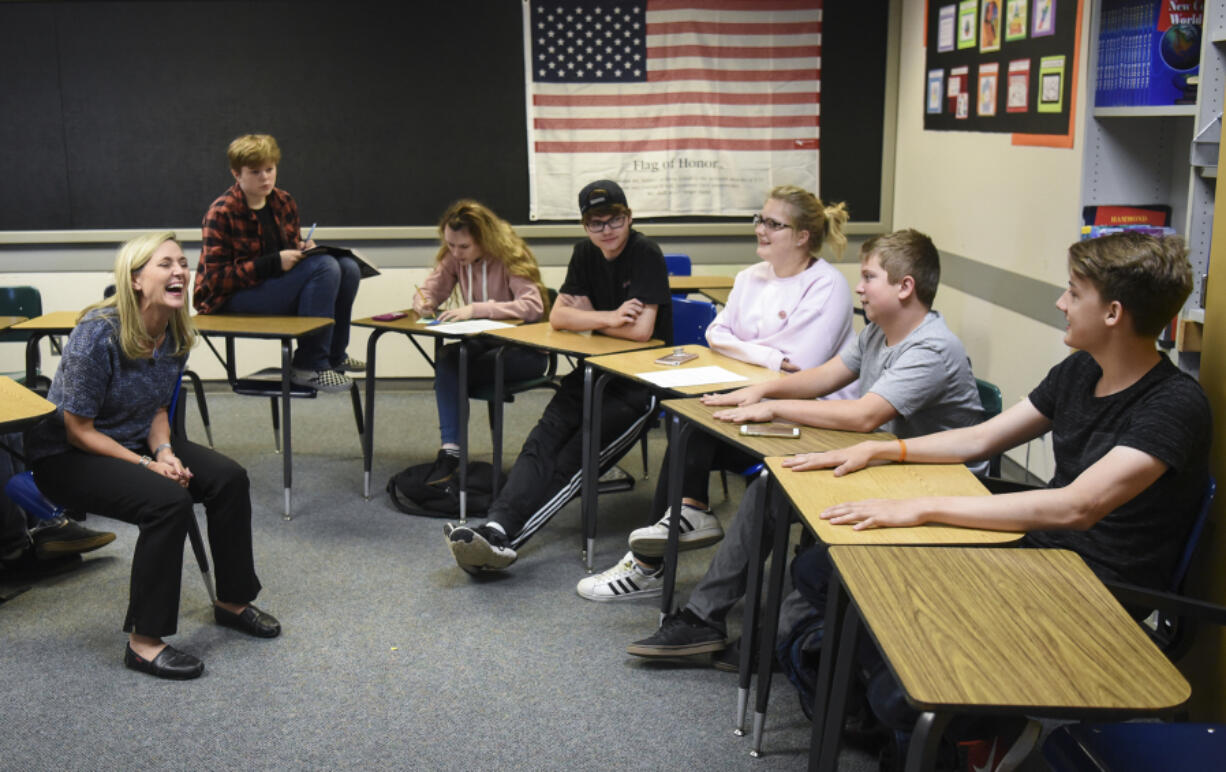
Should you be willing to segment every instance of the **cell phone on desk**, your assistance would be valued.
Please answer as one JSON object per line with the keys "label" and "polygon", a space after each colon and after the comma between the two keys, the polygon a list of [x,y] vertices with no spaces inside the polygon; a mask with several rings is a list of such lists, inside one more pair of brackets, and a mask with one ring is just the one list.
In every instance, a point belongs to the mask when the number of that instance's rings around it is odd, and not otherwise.
{"label": "cell phone on desk", "polygon": [[685,352],[683,348],[677,346],[672,353],[656,359],[654,363],[659,365],[672,366],[677,366],[697,358],[697,354]]}
{"label": "cell phone on desk", "polygon": [[403,318],[408,315],[402,311],[395,311],[376,315],[371,318],[377,321],[391,321]]}
{"label": "cell phone on desk", "polygon": [[801,433],[799,426],[767,423],[743,424],[740,428],[740,433],[745,436],[782,438],[791,439],[799,438]]}

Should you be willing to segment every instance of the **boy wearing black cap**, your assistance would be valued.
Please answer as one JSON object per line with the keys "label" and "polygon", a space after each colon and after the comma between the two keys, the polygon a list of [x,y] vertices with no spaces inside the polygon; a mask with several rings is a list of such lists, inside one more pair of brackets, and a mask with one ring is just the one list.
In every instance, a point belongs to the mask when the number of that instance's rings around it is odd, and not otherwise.
{"label": "boy wearing black cap", "polygon": [[[625,194],[616,182],[600,179],[584,187],[579,196],[579,207],[588,239],[575,245],[565,280],[550,314],[550,324],[558,330],[595,331],[611,336],[640,342],[653,338],[672,343],[672,321],[667,272],[660,247],[634,230]],[[516,550],[579,491],[582,457],[583,371],[578,368],[562,379],[558,390],[524,444],[505,485],[489,509],[487,523],[478,527],[445,525],[446,541],[460,567],[470,574],[506,568],[517,559]],[[655,400],[646,388],[617,379],[608,386],[602,405],[600,468],[606,471],[630,448],[655,409]]]}

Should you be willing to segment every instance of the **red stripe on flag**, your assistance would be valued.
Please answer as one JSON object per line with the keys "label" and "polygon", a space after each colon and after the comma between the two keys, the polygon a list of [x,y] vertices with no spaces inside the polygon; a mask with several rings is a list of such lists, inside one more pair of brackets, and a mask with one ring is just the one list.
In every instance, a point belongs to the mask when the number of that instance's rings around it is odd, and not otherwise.
{"label": "red stripe on flag", "polygon": [[648,0],[648,12],[674,10],[712,10],[737,11],[741,10],[760,11],[818,10],[820,3],[814,0]]}
{"label": "red stripe on flag", "polygon": [[736,35],[787,35],[820,34],[822,30],[822,22],[786,23],[729,23],[698,21],[682,21],[678,22],[649,22],[646,26],[646,35],[662,35],[692,33]]}
{"label": "red stripe on flag", "polygon": [[659,82],[695,80],[726,82],[783,82],[812,80],[820,80],[820,70],[781,70],[765,71],[743,70],[719,70],[703,68],[685,68],[648,72],[647,82]]}
{"label": "red stripe on flag", "polygon": [[778,128],[787,127],[806,127],[819,125],[817,115],[781,116],[671,115],[622,118],[539,118],[534,120],[534,128],[538,130],[629,129],[647,129],[669,127]]}
{"label": "red stripe on flag", "polygon": [[819,149],[819,139],[807,139],[749,140],[745,139],[729,140],[698,138],[667,139],[628,141],[551,142],[541,141],[535,142],[535,151],[539,153],[594,153],[637,152],[664,150],[701,150],[762,151],[813,150]]}
{"label": "red stripe on flag", "polygon": [[787,105],[819,103],[819,94],[814,92],[743,93],[680,92],[668,93],[610,94],[597,95],[561,94],[533,94],[533,105],[544,107],[642,106],[689,103],[731,105]]}
{"label": "red stripe on flag", "polygon": [[663,57],[698,57],[755,59],[778,58],[815,58],[820,56],[820,46],[788,46],[774,47],[686,45],[670,46],[647,47],[648,58]]}

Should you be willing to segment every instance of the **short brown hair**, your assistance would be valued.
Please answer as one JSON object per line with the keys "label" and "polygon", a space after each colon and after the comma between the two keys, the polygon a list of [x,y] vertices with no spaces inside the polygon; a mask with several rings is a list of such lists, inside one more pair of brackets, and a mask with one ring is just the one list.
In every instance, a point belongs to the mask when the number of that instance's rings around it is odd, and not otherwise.
{"label": "short brown hair", "polygon": [[897,284],[909,274],[914,279],[916,296],[925,307],[931,309],[940,280],[940,261],[938,251],[930,237],[914,229],[905,229],[871,238],[861,246],[860,257],[862,263],[875,253],[891,284]]}
{"label": "short brown hair", "polygon": [[236,172],[240,172],[244,166],[254,168],[266,162],[270,162],[274,165],[280,164],[281,152],[274,137],[267,134],[249,134],[238,137],[230,143],[227,153],[231,169]]}
{"label": "short brown hair", "polygon": [[1125,232],[1074,243],[1069,249],[1069,269],[1072,274],[1091,282],[1106,302],[1118,301],[1130,313],[1136,333],[1155,338],[1179,311],[1192,288],[1192,269],[1187,257],[1188,251],[1182,239],[1175,236],[1161,238],[1130,232]]}

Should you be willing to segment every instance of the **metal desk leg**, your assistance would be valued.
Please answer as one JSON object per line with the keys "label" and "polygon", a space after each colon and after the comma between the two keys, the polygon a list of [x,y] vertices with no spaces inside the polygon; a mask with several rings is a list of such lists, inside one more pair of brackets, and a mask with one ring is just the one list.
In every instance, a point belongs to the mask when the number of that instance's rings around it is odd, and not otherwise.
{"label": "metal desk leg", "polygon": [[290,373],[291,363],[291,338],[281,338],[282,354],[282,409],[283,415],[282,430],[284,493],[284,512],[283,517],[286,521],[292,518],[291,501],[292,479],[291,415]]}
{"label": "metal desk leg", "polygon": [[675,584],[679,554],[680,513],[682,506],[682,479],[684,472],[684,461],[693,427],[689,422],[683,422],[679,415],[670,415],[669,428],[669,438],[668,501],[671,514],[664,558],[664,577],[661,619],[673,611]]}
{"label": "metal desk leg", "polygon": [[492,498],[496,498],[501,488],[502,482],[502,441],[504,406],[504,391],[505,369],[504,358],[505,346],[499,346],[494,351],[494,368],[493,401],[490,406],[491,417],[491,437],[493,457],[492,480],[491,492]]}
{"label": "metal desk leg", "polygon": [[[761,755],[761,746],[765,715],[769,699],[776,635],[782,597],[782,589],[787,560],[788,534],[791,508],[787,505],[778,507],[772,551],[770,579],[765,607],[766,615],[760,635],[758,650],[758,677],[752,755],[756,757]],[[767,482],[768,488],[764,495],[764,513],[770,515],[772,495],[782,495],[782,490],[775,494],[773,482],[768,478]]]}
{"label": "metal desk leg", "polygon": [[825,729],[825,720],[835,659],[837,655],[837,643],[849,599],[843,586],[841,578],[837,570],[832,570],[828,583],[821,656],[817,679],[814,690],[809,770],[814,771],[818,769],[822,745],[822,735]]}
{"label": "metal desk leg", "polygon": [[[586,569],[588,573],[592,573],[594,568],[594,545],[598,507],[603,407],[603,393],[612,376],[605,372],[595,377],[584,403],[586,417],[585,428],[587,432],[588,452],[581,470],[582,486],[581,500],[583,519]],[[585,390],[588,384],[588,377],[593,371],[588,365],[585,374]]]}
{"label": "metal desk leg", "polygon": [[836,772],[843,725],[845,716],[848,690],[855,666],[861,622],[858,612],[849,607],[845,613],[838,641],[838,653],[823,720],[824,729],[817,769]]}
{"label": "metal desk leg", "polygon": [[586,541],[588,530],[589,506],[595,495],[595,486],[590,485],[588,471],[593,463],[593,457],[591,445],[591,420],[592,412],[593,368],[584,362],[583,400],[581,434],[581,520],[584,540],[581,545],[581,557],[590,564],[588,553],[589,546]]}
{"label": "metal desk leg", "polygon": [[934,768],[941,738],[946,727],[952,718],[952,713],[942,713],[924,712],[919,717],[909,743],[905,768],[909,772],[918,772]]}
{"label": "metal desk leg", "polygon": [[371,498],[371,481],[373,461],[375,388],[376,388],[376,342],[386,330],[375,328],[370,333],[367,345],[365,379],[366,387],[365,430],[363,437],[363,496],[368,502]]}
{"label": "metal desk leg", "polygon": [[460,490],[459,523],[467,523],[467,495],[468,445],[469,397],[468,378],[468,360],[469,354],[468,345],[462,338],[459,342],[458,371],[458,413],[457,418],[460,435],[460,461],[458,469]]}
{"label": "metal desk leg", "polygon": [[738,675],[737,707],[734,734],[742,737],[745,733],[745,718],[748,702],[749,688],[752,677],[751,662],[755,647],[762,575],[765,556],[763,549],[763,533],[768,513],[765,508],[767,501],[766,493],[770,486],[770,474],[764,470],[759,475],[760,489],[757,493],[756,509],[762,513],[762,525],[752,533],[749,546],[749,553],[752,557],[748,566],[747,585],[743,618],[741,645],[741,658]]}

